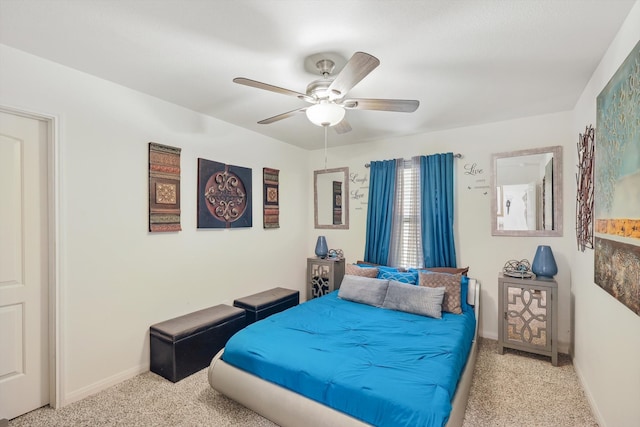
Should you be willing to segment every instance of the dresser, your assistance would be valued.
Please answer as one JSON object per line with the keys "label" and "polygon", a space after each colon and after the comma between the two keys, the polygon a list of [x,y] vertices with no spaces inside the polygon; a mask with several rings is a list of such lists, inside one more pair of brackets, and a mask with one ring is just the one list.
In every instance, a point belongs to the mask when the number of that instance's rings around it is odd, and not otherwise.
{"label": "dresser", "polygon": [[557,367],[557,308],[558,304],[557,287],[557,282],[552,279],[533,278],[527,279],[513,278],[500,274],[498,279],[499,287],[499,302],[498,349],[500,354],[504,354],[504,348],[510,348],[543,355],[551,357],[552,364]]}
{"label": "dresser", "polygon": [[345,259],[325,258],[325,259],[315,257],[307,259],[307,300],[325,295],[335,290],[339,289],[341,283],[345,272]]}

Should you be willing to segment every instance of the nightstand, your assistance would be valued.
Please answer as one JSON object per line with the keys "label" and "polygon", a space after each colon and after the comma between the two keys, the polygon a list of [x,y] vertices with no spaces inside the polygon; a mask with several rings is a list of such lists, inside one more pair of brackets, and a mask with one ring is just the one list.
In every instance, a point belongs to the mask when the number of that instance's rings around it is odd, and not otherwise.
{"label": "nightstand", "polygon": [[345,272],[345,260],[332,258],[307,258],[307,300],[314,298],[319,297],[339,289]]}
{"label": "nightstand", "polygon": [[557,282],[552,279],[533,278],[529,279],[512,278],[505,276],[501,273],[498,280],[499,284],[499,331],[498,347],[499,353],[503,355],[505,347],[543,355],[550,356],[553,365],[557,367],[557,308],[558,304],[557,289]]}

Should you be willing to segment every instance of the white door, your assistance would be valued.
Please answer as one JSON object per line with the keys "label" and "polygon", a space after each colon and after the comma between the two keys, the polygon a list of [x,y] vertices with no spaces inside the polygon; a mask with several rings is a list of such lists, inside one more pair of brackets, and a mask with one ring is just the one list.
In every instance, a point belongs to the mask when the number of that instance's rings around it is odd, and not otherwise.
{"label": "white door", "polygon": [[49,403],[48,332],[48,272],[47,135],[47,122],[0,112],[0,418],[11,419]]}

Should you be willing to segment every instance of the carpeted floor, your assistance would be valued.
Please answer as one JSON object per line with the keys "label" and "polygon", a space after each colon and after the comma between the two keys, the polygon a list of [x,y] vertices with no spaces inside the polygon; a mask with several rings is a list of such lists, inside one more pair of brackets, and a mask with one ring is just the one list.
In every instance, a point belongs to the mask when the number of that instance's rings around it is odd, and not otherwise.
{"label": "carpeted floor", "polygon": [[[503,355],[497,354],[497,341],[480,339],[478,357],[463,427],[519,427],[580,427],[597,426],[568,356],[560,354],[558,367],[551,366],[550,358],[509,350]],[[46,407],[34,411],[10,421],[9,427],[36,426],[233,426],[277,426],[271,422],[214,391],[208,384],[207,368],[175,384],[150,372],[140,375],[90,397],[57,410]]]}
{"label": "carpeted floor", "polygon": [[568,354],[559,354],[558,366],[551,365],[550,358],[505,348],[505,355],[498,354],[497,341],[481,338],[477,360],[463,427],[598,427]]}

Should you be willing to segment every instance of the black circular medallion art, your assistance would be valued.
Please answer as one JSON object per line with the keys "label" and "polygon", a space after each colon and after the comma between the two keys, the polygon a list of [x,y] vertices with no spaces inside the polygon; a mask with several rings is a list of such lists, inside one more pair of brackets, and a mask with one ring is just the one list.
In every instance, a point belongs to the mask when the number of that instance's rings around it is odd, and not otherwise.
{"label": "black circular medallion art", "polygon": [[205,195],[209,212],[218,220],[230,223],[235,221],[241,217],[245,210],[247,205],[246,191],[242,182],[236,175],[226,170],[214,174],[207,180]]}
{"label": "black circular medallion art", "polygon": [[225,164],[204,159],[198,159],[198,228],[227,228],[252,227],[251,214],[252,208],[251,193],[251,169]]}

